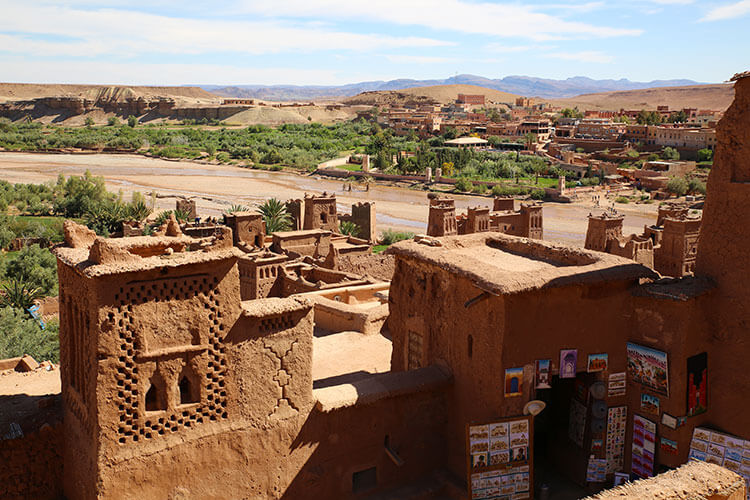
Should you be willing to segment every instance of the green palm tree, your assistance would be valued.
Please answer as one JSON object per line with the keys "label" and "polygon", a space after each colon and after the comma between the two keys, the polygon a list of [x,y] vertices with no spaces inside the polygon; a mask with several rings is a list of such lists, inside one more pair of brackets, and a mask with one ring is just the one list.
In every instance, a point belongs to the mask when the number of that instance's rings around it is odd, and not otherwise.
{"label": "green palm tree", "polygon": [[249,211],[249,209],[243,205],[237,204],[233,204],[227,211],[227,213],[245,212]]}
{"label": "green palm tree", "polygon": [[340,224],[339,230],[341,234],[346,235],[357,237],[359,235],[360,229],[358,225],[353,222],[349,221],[342,221]]}
{"label": "green palm tree", "polygon": [[285,231],[291,228],[292,219],[286,208],[285,204],[275,198],[270,198],[258,207],[261,214],[266,225],[266,234],[271,234],[275,232]]}
{"label": "green palm tree", "polygon": [[41,288],[24,283],[16,279],[12,279],[8,284],[3,285],[2,293],[0,293],[0,306],[5,306],[25,310],[33,306],[35,300],[44,297]]}

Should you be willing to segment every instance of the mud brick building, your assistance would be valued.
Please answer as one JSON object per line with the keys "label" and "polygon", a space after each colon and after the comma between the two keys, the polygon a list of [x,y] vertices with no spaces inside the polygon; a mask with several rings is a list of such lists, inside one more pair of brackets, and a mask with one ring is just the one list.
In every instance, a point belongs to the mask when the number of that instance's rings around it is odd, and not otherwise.
{"label": "mud brick building", "polygon": [[659,208],[657,223],[651,226],[645,226],[643,234],[624,236],[622,230],[624,216],[616,213],[605,212],[599,215],[589,215],[585,245],[587,249],[606,252],[633,260],[653,269],[665,276],[679,277],[692,275],[695,270],[701,224],[701,217],[689,215],[689,210],[685,205],[673,204],[666,204]]}
{"label": "mud brick building", "polygon": [[[58,424],[33,429],[26,419],[22,434],[5,428],[19,415],[0,399],[0,458],[11,466],[0,468],[0,495],[10,498],[131,499],[220,498],[224,499],[411,498],[493,498],[496,478],[476,471],[497,458],[515,498],[531,498],[534,482],[544,481],[544,465],[593,492],[611,485],[615,471],[646,478],[673,467],[678,470],[602,494],[598,498],[701,498],[736,500],[746,498],[750,436],[748,357],[750,310],[750,73],[736,76],[735,99],[717,128],[718,144],[697,245],[694,276],[667,279],[634,260],[602,252],[621,234],[607,222],[588,250],[490,231],[457,236],[455,213],[437,220],[446,236],[417,238],[390,247],[396,266],[389,285],[318,266],[313,256],[284,252],[282,261],[263,251],[247,252],[234,244],[233,230],[222,226],[203,238],[186,236],[171,224],[162,236],[106,239],[68,221],[64,244],[56,247],[60,291],[61,396],[36,414],[61,412]],[[692,249],[695,225],[673,235],[666,215],[660,245]],[[274,243],[316,247],[316,238],[332,238],[330,231],[319,227],[316,234],[295,234]],[[527,422],[512,440],[501,440],[503,427],[486,423],[508,418]],[[322,304],[321,325],[347,324],[358,331],[323,332],[316,328],[316,304]],[[477,425],[499,433],[474,443],[469,430]],[[688,458],[722,464],[689,463]]]}

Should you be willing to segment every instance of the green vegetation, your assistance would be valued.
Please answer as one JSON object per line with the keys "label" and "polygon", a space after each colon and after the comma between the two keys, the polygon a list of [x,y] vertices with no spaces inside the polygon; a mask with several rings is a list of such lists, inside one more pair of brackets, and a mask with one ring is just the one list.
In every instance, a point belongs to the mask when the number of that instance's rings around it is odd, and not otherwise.
{"label": "green vegetation", "polygon": [[688,182],[685,178],[677,177],[673,177],[668,181],[667,186],[667,191],[679,197],[684,195],[688,192],[689,186]]}
{"label": "green vegetation", "polygon": [[380,238],[380,245],[385,246],[389,246],[397,242],[405,240],[414,239],[415,234],[411,232],[401,232],[395,231],[391,229],[388,229],[381,233]]}
{"label": "green vegetation", "polygon": [[32,245],[23,248],[5,263],[5,275],[7,279],[28,285],[34,288],[38,288],[42,296],[57,295],[57,268],[56,259],[48,249],[39,247],[39,245]]}
{"label": "green vegetation", "polygon": [[637,116],[636,123],[643,125],[657,125],[662,123],[662,118],[661,114],[655,111],[649,111],[641,110]]}
{"label": "green vegetation", "polygon": [[472,182],[467,178],[463,177],[459,178],[455,185],[455,190],[459,192],[471,192],[474,186]]}
{"label": "green vegetation", "polygon": [[662,152],[661,155],[662,159],[676,161],[680,159],[680,155],[678,151],[674,148],[670,147],[665,147]]}
{"label": "green vegetation", "polygon": [[291,216],[288,212],[284,203],[275,198],[270,198],[261,205],[258,208],[266,225],[266,234],[271,234],[275,232],[290,230],[292,221]]}
{"label": "green vegetation", "polygon": [[584,114],[576,107],[572,109],[570,108],[566,108],[561,111],[561,116],[565,118],[577,118],[579,119],[584,117]]}
{"label": "green vegetation", "polygon": [[129,116],[126,125],[113,124],[99,127],[76,127],[44,126],[38,123],[4,123],[0,127],[0,146],[9,150],[30,151],[40,151],[62,148],[136,150],[156,156],[171,158],[194,158],[215,156],[216,160],[225,163],[232,160],[272,165],[281,164],[304,169],[313,169],[321,162],[337,157],[342,151],[363,150],[370,145],[376,133],[380,133],[389,147],[407,150],[416,150],[416,144],[403,137],[391,137],[390,132],[383,132],[379,127],[361,121],[344,123],[327,126],[316,123],[282,125],[277,128],[255,125],[242,129],[182,127],[155,125],[138,126],[137,117]]}
{"label": "green vegetation", "polygon": [[696,178],[689,178],[688,181],[688,193],[704,195],[706,194],[706,183]]}
{"label": "green vegetation", "polygon": [[623,196],[619,196],[615,198],[615,202],[617,203],[626,204],[630,203],[630,199],[627,197]]}
{"label": "green vegetation", "polygon": [[358,237],[360,233],[360,227],[353,222],[349,221],[342,221],[339,226],[339,230],[341,234]]}
{"label": "green vegetation", "polygon": [[711,149],[703,148],[705,149],[700,149],[697,153],[697,160],[699,163],[712,162],[713,158],[713,152]]}
{"label": "green vegetation", "polygon": [[32,319],[22,310],[6,306],[0,308],[0,359],[4,359],[29,354],[38,361],[47,360],[59,363],[59,343],[58,338],[59,326],[56,321],[47,322],[43,330],[38,322]]}

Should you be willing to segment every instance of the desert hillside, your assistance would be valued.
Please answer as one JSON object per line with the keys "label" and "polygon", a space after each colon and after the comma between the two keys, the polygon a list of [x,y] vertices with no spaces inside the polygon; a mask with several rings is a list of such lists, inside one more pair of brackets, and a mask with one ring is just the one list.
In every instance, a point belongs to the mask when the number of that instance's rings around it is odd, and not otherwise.
{"label": "desert hillside", "polygon": [[589,94],[582,95],[571,98],[548,100],[551,104],[568,107],[576,106],[580,109],[599,109],[606,110],[633,109],[654,109],[659,105],[667,105],[672,109],[692,108],[718,110],[725,110],[732,102],[734,95],[734,90],[732,84],[712,84],[706,85],[675,87],[668,87]]}
{"label": "desert hillside", "polygon": [[453,85],[441,85],[409,88],[395,91],[375,91],[365,92],[346,99],[342,102],[351,105],[401,105],[412,102],[419,103],[425,103],[429,102],[445,104],[455,101],[459,93],[468,94],[484,94],[487,100],[498,103],[513,103],[517,95],[474,85],[455,84]]}
{"label": "desert hillside", "polygon": [[221,97],[210,93],[198,87],[180,87],[120,86],[51,84],[0,83],[0,102],[36,99],[46,97],[81,97],[94,100],[123,100],[127,98],[139,98],[170,97],[178,101],[194,103],[216,103],[220,102]]}

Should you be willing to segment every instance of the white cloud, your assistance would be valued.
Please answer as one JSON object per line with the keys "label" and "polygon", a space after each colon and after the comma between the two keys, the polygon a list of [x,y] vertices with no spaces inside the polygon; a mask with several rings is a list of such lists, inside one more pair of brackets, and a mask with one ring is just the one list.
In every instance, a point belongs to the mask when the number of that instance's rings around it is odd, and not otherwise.
{"label": "white cloud", "polygon": [[662,5],[687,5],[692,4],[696,1],[694,0],[648,0],[654,3]]}
{"label": "white cloud", "polygon": [[702,20],[705,21],[714,21],[731,19],[743,16],[750,13],[750,0],[743,0],[735,3],[714,8],[707,13]]}
{"label": "white cloud", "polygon": [[[131,57],[137,55],[162,53],[181,54],[202,54],[216,52],[236,52],[256,55],[292,51],[340,50],[365,51],[387,48],[452,46],[450,42],[422,37],[351,33],[310,26],[277,21],[249,22],[228,20],[176,18],[131,11],[110,9],[88,10],[14,3],[3,7],[0,19],[0,31],[27,34],[26,36],[4,34],[0,43],[0,50],[27,55],[41,55],[94,56],[106,53],[111,55]],[[63,40],[52,42],[31,38],[27,35],[37,35],[67,37]]]}
{"label": "white cloud", "polygon": [[519,46],[510,46],[498,43],[490,43],[485,46],[485,49],[490,52],[499,53],[514,53],[523,52],[531,50],[548,50],[554,48],[554,46],[525,45]]}
{"label": "white cloud", "polygon": [[284,67],[274,67],[254,68],[235,66],[207,64],[151,64],[90,61],[52,60],[36,61],[32,64],[22,60],[0,58],[0,81],[10,82],[58,83],[116,85],[164,85],[209,84],[223,85],[252,84],[273,85],[277,84],[326,85],[337,85],[359,81],[376,76],[383,77],[387,75],[353,74],[346,71],[334,72],[326,69],[312,70]]}
{"label": "white cloud", "polygon": [[409,64],[432,64],[452,62],[457,60],[453,58],[425,56],[405,55],[385,55],[386,59],[394,63]]}
{"label": "white cloud", "polygon": [[560,52],[545,54],[544,57],[589,63],[595,63],[606,64],[614,61],[614,57],[599,51],[582,51],[578,52]]}
{"label": "white cloud", "polygon": [[558,17],[536,11],[536,7],[512,3],[505,4],[468,2],[463,0],[325,0],[285,0],[281,2],[269,2],[265,0],[245,0],[240,3],[245,12],[259,14],[274,18],[279,17],[302,18],[311,17],[327,19],[355,19],[404,25],[415,25],[440,30],[505,37],[516,37],[545,40],[576,36],[598,37],[631,36],[640,35],[643,30],[630,28],[618,28],[568,21]]}

